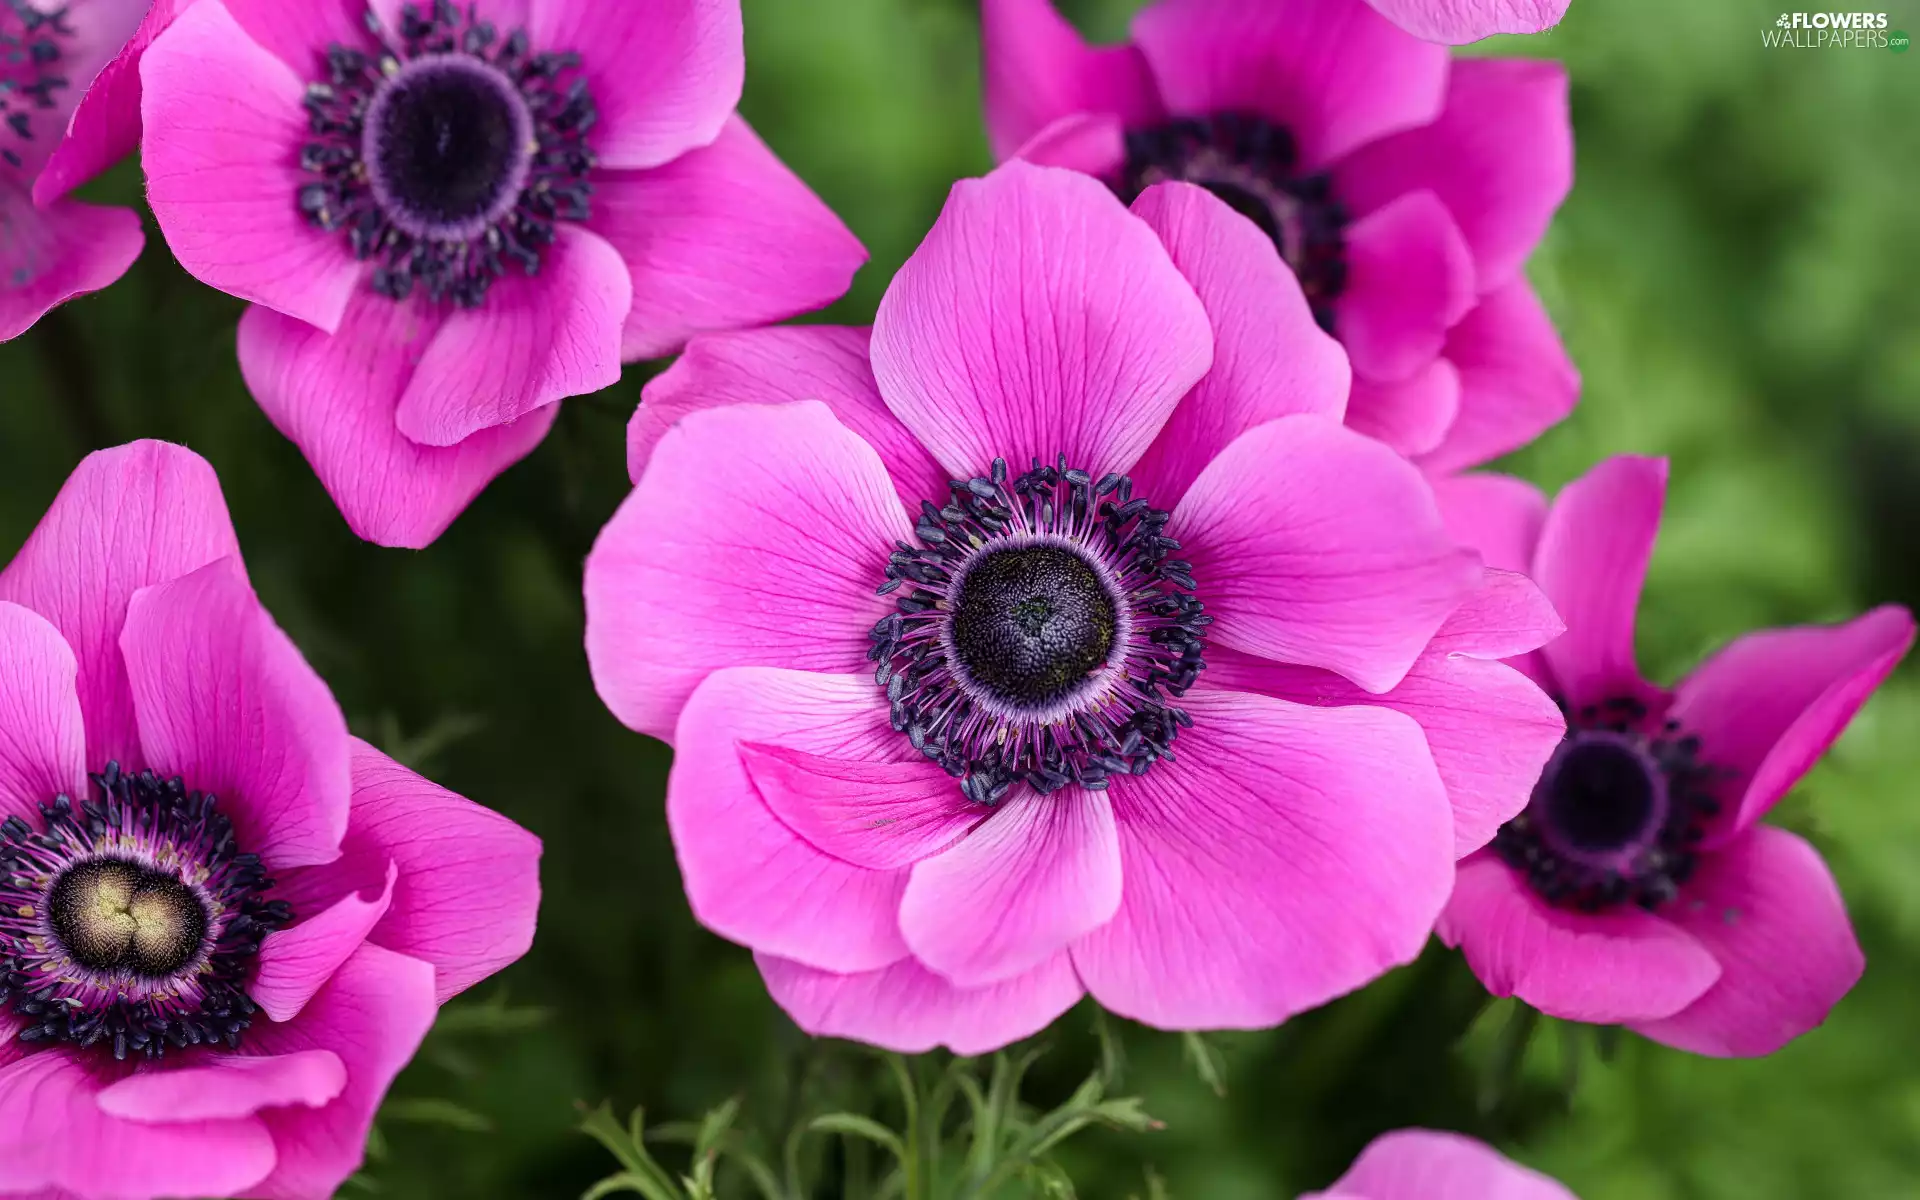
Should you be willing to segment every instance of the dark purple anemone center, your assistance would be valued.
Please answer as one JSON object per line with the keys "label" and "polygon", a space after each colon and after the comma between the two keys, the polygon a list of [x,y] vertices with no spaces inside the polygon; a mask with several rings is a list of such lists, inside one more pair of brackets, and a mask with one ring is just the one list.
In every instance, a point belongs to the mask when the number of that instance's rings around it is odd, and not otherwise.
{"label": "dark purple anemone center", "polygon": [[1349,214],[1333,194],[1331,177],[1325,172],[1308,172],[1300,166],[1296,143],[1289,130],[1254,114],[1224,112],[1202,117],[1180,117],[1156,126],[1128,130],[1125,135],[1126,158],[1114,188],[1129,204],[1146,188],[1166,181],[1184,181],[1207,189],[1265,232],[1298,279],[1318,324],[1331,333],[1334,328],[1334,303],[1347,285],[1345,234]]}
{"label": "dark purple anemone center", "polygon": [[58,129],[49,130],[44,116],[36,122],[35,115],[57,107],[56,92],[72,85],[64,72],[62,40],[73,35],[65,7],[43,10],[24,0],[0,0],[0,120],[4,120],[7,135],[0,135],[0,159],[17,168],[23,165],[22,147],[8,142],[31,143],[38,133],[56,137]]}
{"label": "dark purple anemone center", "polygon": [[240,851],[232,824],[213,797],[147,771],[130,776],[111,763],[92,779],[93,795],[77,805],[64,793],[39,805],[40,829],[17,815],[0,822],[0,1001],[22,1023],[17,1040],[30,1047],[104,1047],[122,1060],[203,1045],[237,1048],[258,1009],[247,993],[263,938],[293,920],[290,906],[264,898],[273,885],[257,856]]}
{"label": "dark purple anemone center", "polygon": [[1115,473],[1097,480],[1061,460],[1010,479],[1006,460],[995,460],[989,475],[952,483],[945,506],[924,502],[914,530],[918,544],[896,543],[880,594],[901,593],[894,612],[875,625],[869,655],[889,702],[891,724],[921,753],[955,777],[968,798],[991,806],[1022,782],[1045,794],[1071,784],[1102,790],[1112,775],[1143,774],[1159,761],[1173,760],[1172,741],[1191,718],[1167,700],[1183,695],[1204,667],[1205,608],[1195,595],[1190,563],[1170,557],[1180,544],[1163,533],[1170,514],[1131,494],[1131,480]]}

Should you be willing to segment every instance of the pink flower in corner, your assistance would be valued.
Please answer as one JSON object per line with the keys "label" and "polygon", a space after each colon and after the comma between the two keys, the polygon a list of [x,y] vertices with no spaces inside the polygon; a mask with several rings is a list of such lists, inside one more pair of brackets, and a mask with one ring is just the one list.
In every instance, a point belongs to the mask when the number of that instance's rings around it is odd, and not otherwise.
{"label": "pink flower in corner", "polygon": [[1367,0],[1375,10],[1412,35],[1428,41],[1452,45],[1469,43],[1500,34],[1535,34],[1549,29],[1563,20],[1571,0]]}
{"label": "pink flower in corner", "polygon": [[447,999],[519,957],[530,945],[538,899],[538,840],[511,822],[431,784],[350,735],[331,695],[253,595],[212,469],[180,446],[144,441],[89,456],[0,579],[0,1022],[0,1195],[55,1195],[86,1200],[245,1195],[283,1200],[324,1200],[360,1163],[375,1108]]}
{"label": "pink flower in corner", "polygon": [[865,253],[849,232],[733,112],[745,72],[739,0],[582,0],[403,3],[398,0],[197,0],[160,33],[141,59],[143,154],[153,209],[176,257],[201,280],[254,302],[240,324],[239,360],[250,389],[276,425],[302,449],[354,530],[373,542],[417,547],[430,543],[493,477],[532,450],[552,424],[558,400],[613,384],[624,361],[670,353],[693,333],[761,324],[825,304],[843,293]]}
{"label": "pink flower in corner", "polygon": [[1635,611],[1661,515],[1667,467],[1662,460],[1619,456],[1564,489],[1549,511],[1539,494],[1515,479],[1467,476],[1442,485],[1450,524],[1498,565],[1527,567],[1566,621],[1567,634],[1517,662],[1561,701],[1571,725],[1524,813],[1506,825],[1488,849],[1465,861],[1440,928],[1492,993],[1515,996],[1553,1017],[1630,1026],[1652,1039],[1696,1053],[1726,1056],[1766,1055],[1820,1024],[1861,975],[1864,962],[1834,880],[1812,846],[1760,819],[1819,758],[1913,643],[1914,621],[1905,608],[1883,606],[1845,624],[1772,630],[1744,636],[1713,655],[1671,691],[1642,680],[1633,653]]}
{"label": "pink flower in corner", "polygon": [[1402,1129],[1379,1136],[1363,1150],[1346,1174],[1326,1191],[1303,1196],[1299,1200],[1576,1200],[1572,1193],[1557,1181],[1511,1161],[1480,1141],[1458,1134],[1421,1129]]}
{"label": "pink flower in corner", "polygon": [[1135,17],[1131,45],[1091,49],[1046,0],[983,0],[986,116],[996,154],[1078,169],[1100,177],[1128,201],[1156,182],[1182,179],[1212,190],[1262,229],[1300,279],[1317,317],[1345,345],[1355,372],[1348,422],[1434,470],[1453,471],[1521,446],[1571,411],[1579,381],[1521,267],[1572,183],[1572,151],[1564,71],[1554,62],[1451,58],[1446,49],[1401,31],[1361,0],[1158,0]]}
{"label": "pink flower in corner", "polygon": [[[1088,991],[1114,1011],[1167,1028],[1266,1026],[1349,990],[1419,953],[1451,880],[1456,833],[1444,786],[1417,721],[1386,706],[1424,670],[1438,629],[1458,621],[1481,651],[1520,621],[1470,618],[1484,573],[1443,535],[1429,487],[1416,467],[1340,424],[1348,372],[1277,260],[1244,254],[1251,228],[1197,188],[1153,188],[1129,211],[1084,175],[1017,163],[956,187],[934,229],[889,287],[872,330],[804,327],[700,339],[649,390],[629,434],[635,490],[600,536],[585,570],[588,656],[600,694],[625,724],[675,744],[667,813],[694,914],[715,931],[753,948],[773,995],[805,1029],[912,1050],[984,1051],[1037,1031]],[[1227,654],[1276,679],[1214,684],[1214,663]],[[1246,320],[1209,320],[1216,298],[1241,294]]]}

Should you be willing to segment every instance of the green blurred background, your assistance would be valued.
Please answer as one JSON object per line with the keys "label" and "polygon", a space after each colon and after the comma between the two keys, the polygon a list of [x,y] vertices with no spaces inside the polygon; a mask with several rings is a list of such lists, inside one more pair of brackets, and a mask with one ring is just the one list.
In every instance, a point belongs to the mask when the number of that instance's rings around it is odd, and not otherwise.
{"label": "green blurred background", "polygon": [[[667,751],[619,726],[594,698],[581,647],[580,562],[624,492],[623,429],[651,367],[633,367],[616,389],[567,404],[552,436],[423,554],[377,549],[351,537],[305,464],[244,394],[231,343],[240,304],[185,277],[156,235],[130,275],[107,293],[70,305],[0,352],[0,554],[11,554],[86,450],[144,436],[188,443],[219,469],[259,592],[338,695],[357,730],[545,838],[545,912],[534,953],[476,995],[518,1013],[457,1009],[395,1091],[368,1183],[384,1196],[566,1199],[613,1169],[601,1150],[572,1131],[579,1099],[685,1118],[741,1094],[751,1123],[776,1131],[818,1102],[861,1104],[873,1072],[856,1052],[810,1046],[765,997],[747,954],[696,927],[681,895],[660,808]],[[1587,382],[1579,411],[1508,466],[1552,489],[1617,451],[1671,455],[1674,484],[1639,626],[1643,664],[1671,679],[1715,645],[1752,626],[1841,618],[1882,600],[1920,606],[1920,213],[1920,53],[1763,49],[1775,0],[1580,0],[1555,32],[1474,51],[1560,57],[1572,71],[1578,183],[1531,269]],[[1361,993],[1272,1032],[1211,1038],[1228,1071],[1225,1099],[1199,1081],[1173,1036],[1126,1028],[1127,1083],[1168,1126],[1153,1136],[1091,1135],[1062,1156],[1085,1197],[1139,1192],[1150,1165],[1179,1200],[1285,1197],[1329,1181],[1373,1134],[1412,1123],[1468,1130],[1561,1177],[1586,1200],[1920,1197],[1920,672],[1908,663],[1781,812],[1826,851],[1849,899],[1871,965],[1827,1026],[1764,1062],[1699,1060],[1627,1037],[1604,1060],[1592,1038],[1543,1027],[1516,1066],[1505,1006],[1489,1006],[1458,960],[1438,950]],[[747,0],[747,117],[867,242],[873,259],[830,319],[861,322],[937,212],[951,179],[989,166],[978,114],[976,15],[969,0]],[[1059,1023],[1029,1095],[1058,1101],[1094,1062],[1086,1008]],[[1066,7],[1093,36],[1119,37],[1132,0],[1082,0]],[[131,163],[92,189],[94,198],[131,201],[139,184]],[[1891,13],[1893,28],[1920,29],[1917,10]]]}

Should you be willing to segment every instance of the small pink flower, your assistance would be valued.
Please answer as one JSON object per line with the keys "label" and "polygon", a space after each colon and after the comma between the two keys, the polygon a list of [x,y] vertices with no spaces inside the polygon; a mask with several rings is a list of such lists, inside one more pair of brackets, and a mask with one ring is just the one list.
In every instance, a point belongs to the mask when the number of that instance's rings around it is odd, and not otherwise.
{"label": "small pink flower", "polygon": [[430,543],[486,483],[542,440],[561,399],[615,383],[622,361],[667,354],[696,332],[761,324],[824,304],[843,292],[865,254],[847,230],[734,113],[744,71],[739,0],[483,0],[415,5],[392,0],[198,0],[157,36],[141,61],[143,154],[152,206],[176,257],[201,280],[254,302],[240,324],[239,357],[249,387],[277,426],[301,447],[356,533],[386,545]]}
{"label": "small pink flower", "polygon": [[1376,11],[1410,34],[1431,42],[1454,45],[1473,42],[1499,34],[1535,34],[1549,29],[1563,20],[1571,0],[1366,0]]}
{"label": "small pink flower", "polygon": [[[1562,724],[1538,689],[1491,658],[1540,644],[1560,627],[1523,579],[1482,569],[1444,537],[1428,485],[1411,463],[1339,424],[1349,378],[1342,354],[1314,324],[1298,285],[1224,204],[1183,183],[1149,189],[1130,212],[1084,175],[1018,163],[956,186],[932,232],[889,287],[872,330],[800,327],[704,338],[650,388],[629,432],[635,490],[603,532],[586,566],[587,649],[599,692],[621,721],[675,744],[667,814],[695,915],[753,950],[774,996],[805,1029],[916,1051],[938,1044],[977,1053],[1037,1031],[1088,990],[1112,1010],[1164,1027],[1263,1026],[1348,991],[1419,952],[1451,877],[1457,835],[1439,770],[1495,794],[1480,840],[1520,807]],[[1408,713],[1454,731],[1513,732],[1520,749],[1428,745]]]}
{"label": "small pink flower", "polygon": [[987,125],[996,154],[1083,170],[1105,180],[1127,201],[1158,181],[1185,180],[1210,189],[1262,228],[1300,279],[1318,320],[1344,343],[1355,372],[1348,422],[1435,470],[1456,470],[1521,446],[1571,411],[1579,381],[1521,267],[1572,183],[1572,152],[1564,71],[1549,61],[1451,59],[1446,49],[1403,32],[1360,0],[1158,0],[1135,17],[1131,45],[1091,49],[1046,0],[983,0]]}
{"label": "small pink flower", "polygon": [[110,1200],[242,1194],[276,1200],[322,1200],[358,1167],[378,1102],[433,1023],[437,1005],[519,957],[530,944],[538,899],[538,841],[516,825],[426,781],[350,735],[332,695],[254,597],[212,468],[181,447],[144,441],[89,456],[0,579],[0,1133],[0,1192]]}
{"label": "small pink flower", "polygon": [[1617,456],[1566,488],[1551,508],[1527,484],[1493,475],[1448,481],[1442,493],[1451,524],[1498,565],[1528,568],[1565,620],[1568,632],[1536,653],[1513,660],[1563,703],[1571,730],[1542,775],[1527,811],[1504,827],[1488,849],[1465,861],[1440,929],[1490,990],[1564,1019],[1629,1026],[1657,1041],[1706,1055],[1767,1055],[1820,1023],[1859,978],[1864,962],[1835,883],[1818,854],[1802,838],[1759,821],[1825,751],[1912,644],[1915,624],[1906,609],[1886,605],[1843,625],[1798,627],[1747,634],[1710,657],[1671,692],[1642,680],[1633,653],[1635,610],[1659,523],[1666,479],[1664,460]]}
{"label": "small pink flower", "polygon": [[1403,1129],[1382,1135],[1368,1145],[1345,1175],[1326,1191],[1303,1196],[1299,1200],[1577,1200],[1569,1190],[1551,1178],[1512,1162],[1484,1143],[1462,1135],[1421,1129]]}

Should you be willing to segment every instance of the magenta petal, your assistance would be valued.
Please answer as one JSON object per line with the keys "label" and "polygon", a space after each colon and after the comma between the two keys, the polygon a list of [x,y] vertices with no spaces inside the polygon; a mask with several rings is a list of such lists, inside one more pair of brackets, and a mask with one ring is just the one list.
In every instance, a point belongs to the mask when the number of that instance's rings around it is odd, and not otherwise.
{"label": "magenta petal", "polygon": [[1073,787],[1047,796],[1025,787],[1018,789],[962,841],[913,867],[900,908],[900,928],[916,959],[955,985],[974,987],[1010,980],[1043,964],[1081,936],[1110,920],[1121,901],[1121,866],[1112,808],[1105,793]]}
{"label": "magenta petal", "polygon": [[908,872],[869,870],[823,852],[777,818],[751,782],[739,747],[744,743],[776,746],[836,759],[900,762],[917,759],[903,737],[888,727],[886,702],[869,675],[829,675],[755,667],[723,669],[708,677],[688,701],[675,734],[675,756],[668,783],[667,816],[689,901],[697,919],[718,934],[753,948],[825,970],[855,972],[875,969],[906,957],[908,949],[899,932],[898,911]]}
{"label": "magenta petal", "polygon": [[1171,509],[1204,467],[1237,436],[1266,421],[1295,414],[1320,415],[1338,422],[1345,412],[1351,374],[1345,352],[1316,323],[1296,278],[1257,227],[1199,186],[1169,182],[1149,188],[1134,202],[1133,211],[1157,233],[1181,274],[1192,285],[1213,326],[1214,354],[1211,370],[1181,402],[1132,472],[1137,494],[1147,496],[1159,507]]}
{"label": "magenta petal", "polygon": [[924,760],[894,763],[830,758],[780,746],[743,743],[737,749],[754,789],[779,819],[817,849],[860,867],[885,871],[907,867],[952,845],[983,820],[983,808],[965,797],[945,771]]}
{"label": "magenta petal", "polygon": [[[330,44],[371,50],[372,46],[364,20],[370,11],[379,11],[390,20],[392,5],[383,0],[311,0],[290,4],[282,0],[220,0],[251,39],[298,74],[318,66]],[[181,9],[204,0],[184,0]]]}
{"label": "magenta petal", "polygon": [[1538,586],[1518,572],[1487,569],[1480,588],[1449,616],[1428,647],[1430,653],[1463,654],[1486,659],[1505,659],[1537,649],[1565,632],[1564,623]]}
{"label": "magenta petal", "polygon": [[494,477],[534,450],[559,412],[556,405],[537,410],[510,424],[481,431],[452,447],[425,446],[404,438],[394,423],[397,405],[440,318],[417,303],[401,305],[363,288],[355,293],[334,335],[261,306],[250,307],[240,321],[238,347],[241,370],[249,389],[275,426],[299,447],[356,535],[381,545],[420,548],[432,543]]}
{"label": "magenta petal", "polygon": [[1666,915],[1710,950],[1721,966],[1720,980],[1689,1006],[1667,1019],[1636,1024],[1636,1031],[1663,1043],[1698,1054],[1747,1057],[1768,1055],[1821,1024],[1862,975],[1865,963],[1836,883],[1818,853],[1802,839],[1781,829],[1757,825],[1718,851],[1704,856]]}
{"label": "magenta petal", "polygon": [[740,0],[649,0],[645,4],[598,0],[530,0],[529,34],[536,50],[578,53],[599,115],[591,145],[601,164],[616,169],[651,168],[714,140],[740,100],[745,68]]}
{"label": "magenta petal", "polygon": [[1403,33],[1359,0],[1160,0],[1134,18],[1133,38],[1145,53],[1169,111],[1193,115],[1235,110],[1259,114],[1290,129],[1298,140],[1305,167],[1322,169],[1357,147],[1387,134],[1428,123],[1440,113],[1448,68],[1448,52]]}
{"label": "magenta petal", "polygon": [[164,777],[180,775],[194,788],[217,795],[242,844],[275,871],[336,859],[350,810],[346,722],[328,689],[258,601],[235,559],[222,559],[175,581],[143,589],[132,598],[121,640],[146,763]]}
{"label": "magenta petal", "polygon": [[1546,499],[1535,485],[1515,477],[1486,472],[1433,480],[1433,489],[1449,534],[1462,544],[1477,550],[1489,567],[1505,571],[1529,573],[1548,509]]}
{"label": "magenta petal", "polygon": [[1525,445],[1567,416],[1577,403],[1581,382],[1549,317],[1524,276],[1488,293],[1449,331],[1443,353],[1460,374],[1459,410],[1442,443],[1421,456],[1421,465],[1432,471],[1452,471],[1479,464]]}
{"label": "magenta petal", "polygon": [[183,576],[208,563],[240,552],[212,466],[186,448],[158,441],[140,441],[90,454],[74,471],[27,542],[0,577],[0,598],[40,612],[58,629],[77,659],[79,696],[87,732],[87,763],[100,766],[113,759],[129,770],[141,763],[140,740],[119,641],[130,598],[137,589]]}
{"label": "magenta petal", "polygon": [[1120,837],[1124,894],[1115,919],[1076,944],[1072,957],[1086,986],[1105,1007],[1163,1029],[1266,1027],[1351,990],[1419,954],[1453,880],[1452,833],[1447,801],[1418,727],[1404,715],[1373,707],[1314,708],[1250,694],[1209,690],[1190,692],[1183,702],[1195,723],[1178,737],[1176,762],[1160,764],[1143,777],[1115,779],[1111,793]]}
{"label": "magenta petal", "polygon": [[72,298],[103,289],[120,278],[139,255],[145,243],[138,214],[130,209],[57,201],[47,208],[37,208],[24,190],[9,183],[0,183],[0,225],[6,235],[0,239],[0,341],[9,340],[25,332],[50,310]]}
{"label": "magenta petal", "polygon": [[1009,156],[1035,165],[1065,168],[1100,178],[1108,178],[1123,165],[1125,158],[1125,127],[1119,118],[1107,113],[1078,113],[1055,120],[1025,141]]}
{"label": "magenta petal", "polygon": [[631,276],[631,309],[625,313],[620,351],[626,360],[652,358],[678,350],[691,335],[766,324],[824,306],[843,295],[866,256],[864,248],[833,212],[737,116],[726,123],[716,140],[652,170],[595,172],[589,228],[616,248]]}
{"label": "magenta petal", "polygon": [[381,892],[349,893],[322,910],[304,905],[296,908],[296,915],[309,914],[294,926],[269,935],[262,943],[256,975],[247,992],[271,1020],[284,1023],[292,1020],[362,943],[389,909],[399,868],[390,863]]}
{"label": "magenta petal", "polygon": [[1461,400],[1461,379],[1454,365],[1443,358],[1435,358],[1404,380],[1393,383],[1381,383],[1356,376],[1345,422],[1357,431],[1387,444],[1403,455],[1414,456],[1432,450],[1441,443],[1458,417]]}
{"label": "magenta petal", "polygon": [[1373,7],[1401,28],[1424,40],[1457,46],[1499,34],[1533,34],[1549,29],[1563,18],[1571,0],[1367,0]]}
{"label": "magenta petal", "polygon": [[1576,1200],[1572,1193],[1557,1181],[1509,1160],[1488,1145],[1460,1134],[1418,1129],[1402,1129],[1379,1136],[1365,1148],[1349,1170],[1327,1192],[1304,1196],[1299,1200],[1338,1200],[1341,1196],[1371,1200]]}
{"label": "magenta petal", "polygon": [[871,347],[875,374],[886,402],[956,479],[982,474],[1001,456],[1021,470],[1035,457],[1048,464],[1064,453],[1070,465],[1098,475],[1131,467],[1212,360],[1212,337],[1205,311],[1149,227],[1127,211],[1101,182],[1076,173],[1014,161],[982,179],[957,182],[931,232],[896,276],[879,305]]}
{"label": "magenta petal", "polygon": [[692,413],[661,438],[638,485],[600,534],[585,566],[586,649],[596,686],[609,708],[629,727],[666,739],[689,693],[707,675],[720,667],[758,664],[828,672],[870,672],[865,653],[872,625],[893,606],[876,594],[894,541],[912,536],[905,512],[878,455],[819,402],[739,406]]}
{"label": "magenta petal", "polygon": [[299,148],[309,136],[302,106],[306,83],[289,65],[249,36],[220,0],[200,0],[157,37],[141,60],[143,155],[150,204],[172,251],[186,269],[205,283],[328,330],[337,328],[362,271],[337,234],[327,234],[307,222],[293,199],[306,177],[297,165]]}
{"label": "magenta petal", "polygon": [[1222,644],[1267,658],[1336,670],[1372,692],[1384,692],[1399,681],[1442,622],[1481,582],[1479,561],[1447,538],[1430,489],[1417,470],[1386,447],[1322,418],[1301,416],[1269,422],[1235,439],[1201,474],[1176,509],[1169,532],[1180,541],[1211,615],[1217,618],[1210,635]]}
{"label": "magenta petal", "polygon": [[1633,906],[1593,915],[1549,906],[1505,863],[1484,851],[1462,862],[1454,892],[1436,929],[1444,942],[1462,949],[1474,973],[1493,996],[1515,996],[1549,1016],[1597,1024],[1616,1024],[1671,1015],[1696,1000],[1721,976],[1714,955],[1698,939],[1668,921]]}
{"label": "magenta petal", "polygon": [[77,665],[72,651],[56,629],[37,613],[13,603],[0,602],[0,689],[0,821],[11,815],[38,820],[38,805],[62,793],[78,801],[89,797],[85,753],[85,731],[76,687]]}
{"label": "magenta petal", "polygon": [[1337,328],[1357,376],[1380,382],[1406,381],[1440,354],[1450,328],[1471,310],[1476,296],[1472,257],[1450,213],[1431,190],[1407,193],[1351,224],[1347,231],[1347,284],[1335,302]]}
{"label": "magenta petal", "polygon": [[1732,837],[1758,820],[1812,767],[1911,647],[1916,632],[1913,617],[1904,607],[1884,606],[1844,624],[1768,630],[1743,636],[1712,655],[1677,687],[1669,717],[1701,742],[1702,760],[1732,775],[1722,786],[1726,813],[1710,843]]}
{"label": "magenta petal", "polygon": [[909,958],[874,971],[839,975],[762,953],[754,957],[772,997],[804,1031],[815,1036],[852,1038],[901,1053],[917,1054],[942,1046],[961,1056],[983,1055],[1040,1032],[1075,1004],[1085,993],[1064,951],[1021,975],[980,988],[960,988]]}
{"label": "magenta petal", "polygon": [[989,138],[997,158],[1004,160],[1054,122],[1074,114],[1110,114],[1126,124],[1144,124],[1161,118],[1161,110],[1144,57],[1132,46],[1091,48],[1047,0],[983,0],[981,7],[984,100]]}
{"label": "magenta petal", "polygon": [[297,1106],[313,1109],[323,1107],[341,1095],[347,1084],[346,1067],[339,1055],[328,1049],[313,1049],[282,1055],[213,1055],[191,1059],[192,1064],[129,1075],[101,1090],[98,1106],[108,1115],[146,1123],[161,1124],[249,1117],[268,1107]]}
{"label": "magenta petal", "polygon": [[33,198],[38,205],[48,205],[132,153],[139,146],[141,92],[139,62],[149,44],[191,0],[131,0],[118,6],[138,23],[87,86],[73,111],[66,133],[33,181]]}
{"label": "magenta petal", "polygon": [[696,337],[677,360],[643,389],[641,403],[628,427],[628,470],[637,484],[662,435],[690,412],[736,404],[768,404],[817,399],[881,456],[904,504],[916,510],[920,500],[944,498],[949,477],[887,407],[874,380],[868,356],[869,328],[791,325]]}

